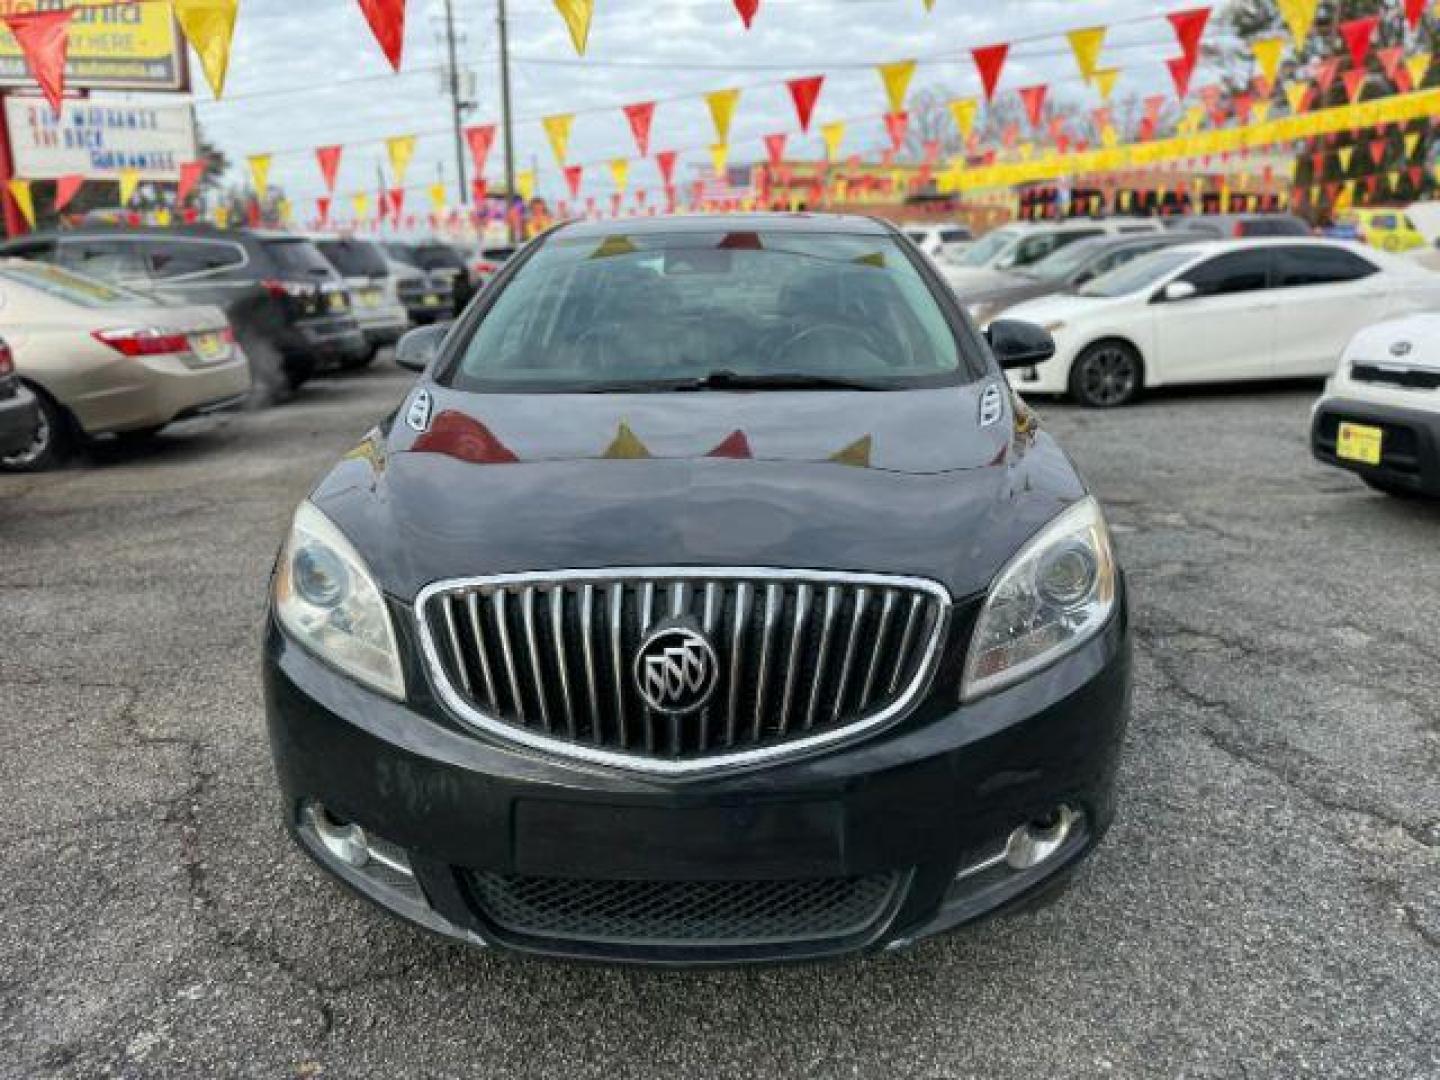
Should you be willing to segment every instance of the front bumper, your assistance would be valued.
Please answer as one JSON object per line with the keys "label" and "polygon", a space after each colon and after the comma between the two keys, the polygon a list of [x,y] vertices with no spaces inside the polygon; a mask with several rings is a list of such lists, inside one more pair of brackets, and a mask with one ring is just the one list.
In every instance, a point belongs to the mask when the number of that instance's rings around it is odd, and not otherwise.
{"label": "front bumper", "polygon": [[[1343,394],[1325,397],[1317,404],[1312,418],[1311,441],[1313,455],[1322,462],[1369,477],[1387,485],[1425,495],[1440,496],[1440,410],[1428,411],[1377,401],[1366,401],[1358,395],[1350,397]],[[1373,465],[1341,458],[1337,454],[1338,428],[1345,421],[1377,427],[1384,431],[1380,465]]]}
{"label": "front bumper", "polygon": [[8,456],[26,449],[32,441],[38,421],[38,405],[32,392],[23,386],[17,384],[12,394],[0,398],[0,456]]}
{"label": "front bumper", "polygon": [[[1019,685],[963,707],[924,706],[892,728],[840,749],[758,768],[677,780],[562,760],[478,736],[442,713],[419,670],[410,671],[411,702],[403,705],[365,690],[294,644],[271,619],[266,640],[264,672],[269,731],[288,825],[305,851],[360,892],[403,918],[472,943],[569,958],[663,964],[695,964],[798,960],[898,947],[1021,902],[1054,884],[1095,846],[1112,820],[1115,770],[1129,708],[1131,648],[1124,606],[1104,632],[1076,652]],[[518,925],[487,898],[486,885],[544,887],[547,882],[617,890],[697,883],[703,892],[751,882],[756,891],[841,880],[876,884],[870,915],[827,934],[717,940],[651,940],[584,933],[539,933]],[[414,879],[398,882],[388,868],[377,877],[335,859],[309,818],[315,803],[403,852]],[[1063,803],[1082,815],[1064,846],[1035,868],[1017,872],[997,858],[1015,827],[1049,813]],[[951,661],[937,675],[936,697],[951,694],[957,670]]]}

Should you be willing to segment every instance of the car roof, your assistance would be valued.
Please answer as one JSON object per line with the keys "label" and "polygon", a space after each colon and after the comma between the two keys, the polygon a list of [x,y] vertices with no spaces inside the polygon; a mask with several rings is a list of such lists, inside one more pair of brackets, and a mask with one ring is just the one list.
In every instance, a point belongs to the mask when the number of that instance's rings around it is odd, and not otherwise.
{"label": "car roof", "polygon": [[603,221],[573,221],[557,227],[555,235],[566,238],[602,238],[620,233],[631,235],[652,235],[681,233],[754,232],[758,231],[825,234],[886,235],[891,233],[891,226],[879,219],[857,215],[814,213],[776,213],[662,215]]}
{"label": "car roof", "polygon": [[1267,236],[1263,237],[1185,241],[1169,249],[1199,255],[1208,255],[1274,247],[1296,247],[1329,248],[1349,251],[1372,257],[1376,254],[1374,249],[1354,242],[1337,239],[1305,236]]}

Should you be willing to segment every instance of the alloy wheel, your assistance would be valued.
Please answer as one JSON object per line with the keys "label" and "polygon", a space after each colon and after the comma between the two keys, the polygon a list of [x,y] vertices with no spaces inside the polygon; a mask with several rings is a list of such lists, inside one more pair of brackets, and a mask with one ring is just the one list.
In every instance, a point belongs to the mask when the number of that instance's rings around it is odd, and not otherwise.
{"label": "alloy wheel", "polygon": [[1100,406],[1113,406],[1123,404],[1132,399],[1138,388],[1138,365],[1134,356],[1130,351],[1118,345],[1099,347],[1086,356],[1080,368],[1080,388],[1083,399],[1088,403]]}

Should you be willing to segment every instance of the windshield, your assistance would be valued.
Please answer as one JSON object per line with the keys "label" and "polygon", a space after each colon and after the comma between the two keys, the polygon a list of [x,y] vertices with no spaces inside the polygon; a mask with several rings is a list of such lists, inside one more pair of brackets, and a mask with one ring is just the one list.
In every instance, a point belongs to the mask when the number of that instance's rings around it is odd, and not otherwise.
{"label": "windshield", "polygon": [[1021,234],[1015,231],[1001,229],[991,232],[965,251],[957,261],[960,266],[981,267],[988,265],[995,257]]}
{"label": "windshield", "polygon": [[1139,257],[1093,280],[1078,290],[1078,295],[1098,297],[1117,297],[1131,294],[1156,284],[1162,279],[1194,259],[1194,254],[1170,251],[1162,251]]}
{"label": "windshield", "polygon": [[321,252],[340,274],[346,277],[385,277],[388,272],[386,260],[375,244],[367,241],[336,239],[316,241]]}
{"label": "windshield", "polygon": [[0,279],[36,289],[71,303],[88,308],[118,307],[156,304],[158,300],[148,295],[88,276],[74,273],[49,264],[15,262],[0,268]]}
{"label": "windshield", "polygon": [[1067,279],[1095,257],[1104,243],[1098,245],[1087,242],[1080,242],[1060,249],[1031,265],[1021,268],[1017,268],[1015,272],[1023,276],[1050,281],[1059,281]]}
{"label": "windshield", "polygon": [[782,232],[708,232],[552,238],[531,256],[494,302],[449,373],[450,385],[469,390],[637,391],[715,386],[747,380],[844,381],[881,389],[958,383],[962,366],[960,347],[936,298],[902,250],[889,236]]}

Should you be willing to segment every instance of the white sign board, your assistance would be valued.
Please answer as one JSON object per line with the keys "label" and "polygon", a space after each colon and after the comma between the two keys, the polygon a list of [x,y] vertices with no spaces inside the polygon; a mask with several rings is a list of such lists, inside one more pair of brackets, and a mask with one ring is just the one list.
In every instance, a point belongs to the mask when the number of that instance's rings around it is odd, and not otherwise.
{"label": "white sign board", "polygon": [[14,174],[23,179],[46,179],[77,173],[91,179],[117,179],[123,169],[136,169],[144,180],[177,181],[181,164],[198,157],[193,112],[188,104],[117,103],[67,99],[58,118],[43,97],[9,96],[4,101],[9,131]]}

